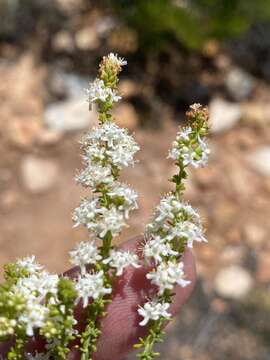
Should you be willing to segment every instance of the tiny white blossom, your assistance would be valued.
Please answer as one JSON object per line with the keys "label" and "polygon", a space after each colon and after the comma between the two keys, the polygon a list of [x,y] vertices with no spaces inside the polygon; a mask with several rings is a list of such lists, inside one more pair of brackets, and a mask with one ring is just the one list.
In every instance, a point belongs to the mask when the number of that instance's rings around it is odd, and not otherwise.
{"label": "tiny white blossom", "polygon": [[92,231],[97,237],[102,238],[110,231],[113,236],[118,235],[126,224],[122,212],[118,210],[115,206],[110,207],[109,209],[104,207],[98,207],[98,199],[92,199],[88,200],[86,199],[82,201],[79,207],[74,210],[73,216],[74,226],[83,225],[90,231]]}
{"label": "tiny white blossom", "polygon": [[114,180],[111,172],[111,167],[109,166],[102,166],[102,165],[98,163],[94,163],[90,162],[92,163],[88,163],[87,167],[78,174],[75,178],[76,181],[82,185],[86,187],[91,187],[94,189],[101,185],[107,184],[111,184]]}
{"label": "tiny white blossom", "polygon": [[157,263],[162,262],[164,256],[177,256],[178,252],[174,251],[171,247],[169,243],[166,243],[166,239],[159,237],[161,236],[157,236],[152,239],[146,242],[146,243],[143,249],[143,253],[145,258],[149,260],[153,259]]}
{"label": "tiny white blossom", "polygon": [[79,225],[84,225],[89,228],[93,222],[95,225],[97,215],[102,213],[102,211],[98,206],[98,198],[94,198],[89,200],[85,199],[81,202],[80,206],[75,209],[72,218],[74,222],[74,227],[78,226]]}
{"label": "tiny white blossom", "polygon": [[171,318],[171,314],[167,312],[171,304],[164,302],[159,303],[154,301],[153,302],[149,302],[145,303],[143,307],[140,306],[138,310],[139,315],[143,316],[143,320],[139,323],[139,325],[144,326],[151,320],[157,320],[163,317],[167,319]]}
{"label": "tiny white blossom", "polygon": [[196,149],[191,142],[190,134],[191,135],[193,130],[189,127],[178,132],[176,139],[177,140],[172,143],[172,147],[169,152],[168,158],[172,158],[174,160],[182,161],[183,165],[186,166],[190,164],[196,168],[200,167],[204,167],[207,163],[209,154],[210,154],[210,150],[207,145],[205,141],[198,136],[198,145]]}
{"label": "tiny white blossom", "polygon": [[117,206],[119,210],[124,211],[125,218],[129,218],[129,211],[133,210],[138,208],[137,201],[138,196],[137,192],[128,186],[127,185],[116,182],[112,187],[108,193],[108,195],[119,203]]}
{"label": "tiny white blossom", "polygon": [[13,288],[13,291],[20,294],[28,299],[29,298],[35,298],[39,301],[41,301],[49,294],[52,296],[56,296],[57,292],[59,279],[58,275],[50,274],[44,271],[39,274],[40,275],[34,274],[26,278],[20,278],[16,284]]}
{"label": "tiny white blossom", "polygon": [[191,109],[195,111],[197,111],[201,109],[202,107],[203,106],[199,103],[192,103],[194,104],[190,105],[190,109]]}
{"label": "tiny white blossom", "polygon": [[26,327],[26,333],[29,337],[34,335],[34,329],[36,328],[40,328],[44,325],[46,317],[48,314],[49,310],[46,306],[42,305],[31,299],[28,299],[26,308],[23,312],[19,317],[18,321]]}
{"label": "tiny white blossom", "polygon": [[44,268],[40,264],[36,262],[34,254],[33,256],[26,257],[21,259],[18,259],[16,263],[19,267],[23,268],[30,274],[36,273],[42,270]]}
{"label": "tiny white blossom", "polygon": [[26,353],[25,355],[27,360],[49,360],[50,358],[50,354],[49,352],[45,353],[40,353],[36,352],[34,355],[30,353]]}
{"label": "tiny white blossom", "polygon": [[70,260],[73,265],[78,266],[81,268],[81,272],[84,274],[86,271],[86,265],[89,264],[96,264],[96,262],[102,259],[102,255],[99,255],[97,247],[94,242],[95,241],[91,241],[87,242],[80,242],[76,247],[74,250],[70,251]]}
{"label": "tiny white blossom", "polygon": [[117,269],[116,274],[117,276],[121,276],[123,273],[124,268],[128,266],[132,266],[139,269],[140,265],[138,264],[139,260],[137,254],[133,254],[128,251],[127,252],[121,251],[114,250],[114,249],[110,251],[109,257],[103,260],[104,265],[105,264],[110,264],[110,266]]}
{"label": "tiny white blossom", "polygon": [[188,204],[180,201],[172,194],[170,194],[161,199],[159,204],[156,208],[154,214],[153,221],[147,225],[147,230],[151,232],[152,231],[156,232],[160,229],[166,232],[172,228],[172,223],[175,222],[177,223],[183,221],[189,220],[193,222],[199,226],[201,226],[199,214]]}
{"label": "tiny white blossom", "polygon": [[111,207],[110,209],[104,208],[102,208],[102,216],[100,216],[99,220],[94,224],[92,228],[96,235],[97,236],[102,238],[110,231],[113,237],[117,235],[122,231],[123,227],[127,226],[124,220],[123,214],[115,207]]}
{"label": "tiny white blossom", "polygon": [[191,248],[193,247],[193,243],[194,241],[201,242],[207,242],[207,241],[203,234],[203,230],[201,226],[197,224],[195,224],[189,221],[182,221],[184,222],[179,222],[174,225],[176,226],[171,227],[168,232],[167,237],[168,240],[171,240],[175,238],[180,238],[178,239],[185,238],[187,241],[187,245],[190,249]]}
{"label": "tiny white blossom", "polygon": [[89,103],[93,103],[97,101],[106,102],[106,101],[117,102],[121,99],[121,96],[117,95],[116,91],[109,87],[106,87],[103,81],[104,80],[96,79],[95,78],[94,82],[90,83],[88,89],[86,89],[86,94],[87,92]]}
{"label": "tiny white blossom", "polygon": [[127,61],[122,58],[119,57],[118,54],[116,54],[110,53],[107,57],[108,60],[115,64],[119,66],[122,66],[127,65]]}
{"label": "tiny white blossom", "polygon": [[183,287],[187,286],[191,282],[184,279],[184,266],[183,262],[175,263],[177,262],[169,261],[167,263],[163,262],[159,264],[156,268],[146,275],[147,279],[151,280],[151,282],[159,288],[158,292],[161,296],[166,289],[172,290],[175,284],[177,284]]}
{"label": "tiny white blossom", "polygon": [[80,299],[82,299],[83,303],[83,307],[87,307],[90,298],[96,299],[112,292],[112,288],[106,288],[104,285],[104,281],[103,277],[104,275],[103,271],[99,271],[99,272],[91,274],[88,273],[83,276],[79,276],[75,285],[75,288],[78,294],[77,304]]}
{"label": "tiny white blossom", "polygon": [[[96,128],[84,137],[82,141],[82,145],[85,151],[85,155],[84,160],[88,159],[91,153],[91,161],[96,160],[101,157],[100,152],[96,151],[96,146],[107,150],[101,153],[106,157],[107,167],[110,164],[116,166],[120,169],[127,166],[134,164],[134,155],[139,149],[139,147],[133,138],[133,137],[128,134],[126,129],[122,129],[115,124],[111,122],[106,122],[100,126]],[[89,150],[93,145],[95,150]]]}

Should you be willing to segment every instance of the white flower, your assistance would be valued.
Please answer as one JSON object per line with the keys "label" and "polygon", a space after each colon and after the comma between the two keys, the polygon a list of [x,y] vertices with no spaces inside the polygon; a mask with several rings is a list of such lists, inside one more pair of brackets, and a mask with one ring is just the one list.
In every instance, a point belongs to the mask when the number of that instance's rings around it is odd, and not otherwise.
{"label": "white flower", "polygon": [[113,206],[109,209],[104,207],[98,207],[98,199],[94,199],[88,200],[84,199],[80,206],[74,210],[73,216],[74,226],[83,225],[90,231],[92,231],[98,238],[103,238],[109,230],[113,236],[117,235],[121,232],[122,228],[126,225],[123,214],[117,208]]}
{"label": "white flower", "polygon": [[38,272],[42,270],[44,268],[40,264],[35,261],[35,255],[27,257],[20,259],[18,259],[16,263],[19,267],[24,268],[29,274],[33,274]]}
{"label": "white flower", "polygon": [[183,271],[184,266],[183,262],[175,263],[177,262],[169,261],[166,263],[164,262],[159,264],[155,269],[146,275],[147,279],[151,280],[151,283],[159,287],[158,295],[162,295],[166,289],[172,290],[175,284],[177,284],[183,287],[187,286],[191,282],[184,279],[184,269]]}
{"label": "white flower", "polygon": [[138,310],[139,315],[140,315],[144,318],[139,324],[139,325],[144,326],[151,320],[157,320],[162,317],[169,319],[172,315],[166,311],[170,308],[170,304],[165,302],[160,303],[153,301],[154,302],[149,302],[145,303],[143,307],[140,306]]}
{"label": "white flower", "polygon": [[121,276],[123,273],[124,268],[128,266],[132,266],[139,269],[140,265],[138,263],[139,260],[137,255],[129,252],[119,251],[115,250],[111,250],[109,256],[109,257],[104,260],[103,259],[103,263],[108,264],[112,267],[117,269],[116,274],[117,276]]}
{"label": "white flower", "polygon": [[201,109],[202,107],[203,106],[199,103],[192,103],[194,104],[190,105],[190,109],[191,109],[195,111],[197,111]]}
{"label": "white flower", "polygon": [[192,133],[192,129],[189,127],[178,132],[176,139],[177,140],[172,143],[172,147],[169,152],[168,158],[172,158],[174,160],[182,161],[183,165],[186,166],[190,164],[196,168],[205,166],[208,160],[208,157],[210,153],[210,150],[207,145],[205,141],[199,137],[197,138],[198,143],[195,147],[191,142],[190,136]]}
{"label": "white flower", "polygon": [[101,164],[97,163],[88,163],[87,167],[76,176],[75,179],[77,182],[86,187],[91,187],[95,189],[99,186],[105,184],[110,184],[114,181],[111,171],[111,167],[109,166],[102,166]]}
{"label": "white flower", "polygon": [[[83,159],[87,161],[91,153],[91,161],[95,160],[101,156],[100,153],[96,149],[97,146],[101,148],[106,149],[104,153],[102,152],[102,156],[105,156],[107,164],[107,166],[112,165],[116,166],[120,169],[127,166],[135,164],[133,158],[135,153],[139,150],[139,147],[134,140],[133,137],[128,134],[126,129],[119,128],[116,124],[107,121],[99,127],[95,129],[84,137],[82,141],[82,145],[84,149],[86,155]],[[95,150],[89,150],[93,146]]]}
{"label": "white flower", "polygon": [[195,163],[196,165],[193,164],[193,166],[198,167],[203,167],[207,165],[209,155],[211,151],[210,150],[208,147],[207,143],[199,137],[198,142],[199,140],[199,150],[200,150],[199,154],[199,158],[196,159]]}
{"label": "white flower", "polygon": [[34,329],[36,328],[40,328],[44,325],[46,317],[47,316],[49,311],[47,307],[36,302],[31,299],[28,299],[26,308],[22,314],[19,317],[18,321],[26,327],[26,333],[29,337],[34,335]]}
{"label": "white flower", "polygon": [[94,143],[84,149],[84,152],[83,159],[86,163],[87,165],[90,161],[90,163],[95,164],[98,162],[100,163],[101,162],[106,158],[106,148],[97,143]]}
{"label": "white flower", "polygon": [[75,209],[73,215],[74,227],[78,226],[79,224],[84,225],[88,228],[92,227],[92,224],[95,224],[96,222],[97,215],[102,213],[102,211],[98,206],[98,204],[99,198],[89,199],[85,199],[81,202],[80,206]]}
{"label": "white flower", "polygon": [[102,257],[98,252],[97,246],[95,245],[94,241],[90,241],[88,242],[80,242],[74,250],[70,251],[71,263],[76,266],[80,267],[83,274],[86,272],[86,265],[89,264],[96,264],[96,262],[102,259]]}
{"label": "white flower", "polygon": [[110,88],[111,87],[106,87],[103,81],[104,80],[96,79],[91,83],[89,85],[89,89],[86,89],[86,94],[87,92],[89,103],[93,103],[97,101],[105,102],[107,101],[116,102],[120,100],[121,96],[117,95],[116,91]]}
{"label": "white flower", "polygon": [[172,223],[178,223],[182,221],[190,220],[199,226],[201,226],[200,221],[200,215],[188,204],[180,201],[172,194],[170,194],[165,197],[161,199],[160,204],[156,208],[154,214],[153,222],[147,225],[147,230],[151,232],[156,232],[161,229],[166,232],[167,232],[173,227]]}
{"label": "white flower", "polygon": [[193,223],[189,221],[182,221],[184,222],[179,222],[174,225],[176,226],[171,227],[167,235],[167,239],[170,240],[177,238],[179,239],[184,238],[187,240],[187,246],[191,248],[193,247],[193,243],[194,241],[203,242],[207,242],[207,241],[203,234],[203,230],[201,226]]}
{"label": "white flower", "polygon": [[138,208],[137,201],[138,196],[137,192],[132,189],[128,186],[127,185],[116,182],[113,186],[108,193],[108,194],[112,199],[116,201],[118,209],[122,211],[124,211],[125,218],[129,218],[129,211],[133,210]]}
{"label": "white flower", "polygon": [[119,57],[118,54],[116,54],[110,53],[107,57],[108,60],[113,63],[117,65],[118,66],[122,66],[127,65],[127,61],[122,58]]}
{"label": "white flower", "polygon": [[87,306],[90,298],[96,299],[100,297],[102,297],[107,294],[110,294],[112,290],[111,288],[106,288],[104,285],[104,280],[103,278],[104,274],[102,270],[97,273],[90,274],[88,273],[83,276],[79,276],[77,281],[75,285],[75,288],[78,293],[78,296],[77,303],[81,298],[83,302],[83,307]]}
{"label": "white flower", "polygon": [[56,297],[58,287],[58,283],[59,279],[58,275],[52,274],[47,273],[46,271],[42,271],[41,273],[37,274],[33,274],[26,278],[19,278],[18,282],[14,285],[12,291],[15,293],[19,293],[27,299],[31,299],[35,298],[39,301],[41,301],[49,294]]}
{"label": "white flower", "polygon": [[178,252],[174,251],[171,247],[170,244],[166,243],[166,239],[159,237],[161,236],[157,236],[152,239],[146,242],[145,247],[144,245],[143,251],[144,257],[151,260],[153,258],[156,263],[161,262],[162,262],[164,256],[177,256]]}
{"label": "white flower", "polygon": [[121,232],[123,228],[126,224],[124,220],[123,214],[114,207],[109,208],[111,209],[103,208],[102,209],[102,215],[95,224],[94,223],[92,228],[96,235],[97,236],[102,238],[110,231],[113,237],[117,235]]}
{"label": "white flower", "polygon": [[40,353],[36,352],[34,355],[30,353],[26,353],[25,355],[27,360],[49,360],[50,358],[50,354],[49,352],[45,353]]}

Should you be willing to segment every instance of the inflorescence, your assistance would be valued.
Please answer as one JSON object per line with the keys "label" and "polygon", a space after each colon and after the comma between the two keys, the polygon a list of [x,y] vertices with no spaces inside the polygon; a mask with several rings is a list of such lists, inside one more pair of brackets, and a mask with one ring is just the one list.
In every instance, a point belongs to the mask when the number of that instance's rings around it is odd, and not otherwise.
{"label": "inflorescence", "polygon": [[[187,114],[188,126],[179,131],[170,151],[168,157],[174,160],[179,170],[170,180],[174,183],[176,189],[162,198],[155,210],[152,220],[146,227],[141,257],[134,253],[117,249],[113,241],[127,224],[131,210],[137,209],[137,192],[119,180],[120,171],[124,168],[135,164],[134,156],[139,148],[132,136],[114,123],[111,111],[113,104],[121,99],[118,89],[118,75],[127,62],[116,55],[110,54],[101,61],[98,77],[90,84],[87,94],[90,106],[96,105],[99,116],[99,125],[83,137],[81,145],[84,168],[76,176],[76,182],[91,191],[89,197],[83,199],[73,214],[74,226],[84,226],[88,231],[90,239],[78,243],[70,253],[70,261],[77,269],[76,275],[71,279],[64,275],[50,274],[35,260],[35,256],[27,257],[5,266],[5,281],[0,287],[0,342],[11,340],[12,344],[7,355],[7,360],[17,360],[24,359],[35,360],[66,359],[70,343],[75,342],[83,360],[91,359],[96,349],[96,342],[101,333],[100,318],[106,315],[106,306],[111,300],[111,296],[116,279],[123,274],[126,268],[132,266],[136,268],[146,265],[151,269],[145,277],[157,288],[156,295],[138,307],[139,325],[148,327],[149,333],[144,339],[140,338],[135,347],[142,349],[138,356],[144,360],[152,360],[157,354],[153,348],[155,343],[161,341],[162,330],[167,321],[171,318],[170,305],[173,300],[175,284],[185,288],[191,283],[186,279],[182,257],[185,247],[192,247],[195,241],[206,242],[199,214],[187,203],[183,202],[181,198],[184,190],[188,166],[198,167],[205,166],[208,160],[209,150],[205,140],[208,130],[208,111],[199,104],[193,104]],[[28,353],[25,347],[32,336],[43,339],[45,344],[43,352]],[[74,309],[78,306],[82,307],[86,313],[81,331],[77,331],[77,322]]]}

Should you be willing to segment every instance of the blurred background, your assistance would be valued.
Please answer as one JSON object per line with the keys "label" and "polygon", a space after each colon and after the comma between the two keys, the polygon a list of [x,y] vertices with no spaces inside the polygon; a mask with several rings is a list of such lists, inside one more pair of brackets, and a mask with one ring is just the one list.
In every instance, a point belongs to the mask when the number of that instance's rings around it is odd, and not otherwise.
{"label": "blurred background", "polygon": [[116,52],[129,61],[122,74],[120,87],[124,100],[115,107],[114,113],[119,124],[134,133],[142,149],[137,166],[125,172],[122,177],[140,193],[140,208],[130,220],[130,227],[118,241],[142,232],[160,195],[171,189],[167,180],[174,172],[173,164],[166,160],[167,149],[174,138],[179,124],[184,124],[184,114],[190,103],[199,102],[209,107],[212,126],[210,139],[211,159],[208,168],[191,171],[187,185],[186,198],[200,210],[205,222],[209,244],[196,246],[198,282],[192,298],[168,329],[169,335],[160,347],[163,360],[270,360],[270,244],[269,240],[270,188],[270,0],[126,0],[104,1],[70,0],[0,0],[0,152],[0,260],[1,264],[32,253],[53,272],[68,268],[68,252],[77,241],[87,238],[83,229],[72,229],[71,214],[84,192],[73,181],[76,169],[80,167],[80,155],[78,143],[82,133],[96,124],[96,113],[88,111],[83,90],[96,75],[98,63],[101,57],[109,52]]}

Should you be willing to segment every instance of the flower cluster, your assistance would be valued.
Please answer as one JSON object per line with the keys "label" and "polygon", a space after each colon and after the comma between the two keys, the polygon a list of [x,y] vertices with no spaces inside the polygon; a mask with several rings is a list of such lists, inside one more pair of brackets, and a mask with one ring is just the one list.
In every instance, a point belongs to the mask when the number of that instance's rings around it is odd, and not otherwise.
{"label": "flower cluster", "polygon": [[[81,336],[81,349],[84,359],[88,359],[95,350],[95,343],[99,334],[97,317],[103,317],[105,305],[109,300],[113,285],[114,278],[123,274],[124,269],[129,266],[139,267],[139,260],[136,254],[115,250],[111,242],[127,225],[126,221],[129,217],[130,211],[137,209],[137,193],[127,185],[118,181],[120,171],[124,168],[135,164],[134,157],[139,148],[132,136],[128,134],[127,130],[119,127],[114,123],[110,111],[114,102],[120,100],[117,87],[118,75],[126,61],[113,54],[108,55],[104,57],[100,65],[99,77],[89,86],[88,94],[89,102],[97,104],[99,115],[99,126],[84,136],[81,142],[83,157],[84,168],[76,177],[76,181],[83,186],[90,189],[94,196],[82,200],[80,204],[74,211],[73,216],[74,226],[84,225],[87,229],[92,240],[78,244],[76,248],[70,252],[72,264],[79,266],[81,272],[76,280],[75,287],[78,297],[76,303],[82,302],[82,306],[88,308],[89,317],[84,331]],[[97,241],[101,241],[101,246],[97,247]],[[88,264],[91,272],[86,272]]]}
{"label": "flower cluster", "polygon": [[102,257],[99,253],[98,249],[94,241],[90,241],[86,242],[87,241],[83,242],[80,242],[76,247],[74,250],[70,251],[70,260],[73,265],[78,266],[79,266],[82,274],[86,274],[86,265],[94,265],[103,258]]}
{"label": "flower cluster", "polygon": [[[207,124],[205,121],[208,114],[206,110],[199,104],[193,104],[191,107],[191,111],[186,114],[192,119],[192,124],[178,132],[176,139],[173,143],[168,156],[170,158],[177,161],[177,163],[185,167],[191,165],[196,168],[206,166],[210,152],[210,150],[202,136],[204,136],[207,130]],[[201,123],[197,124],[198,119]],[[200,131],[198,133],[198,127]]]}
{"label": "flower cluster", "polygon": [[172,193],[162,198],[155,211],[153,219],[151,223],[147,225],[146,230],[152,236],[158,237],[158,243],[160,243],[159,237],[161,237],[163,242],[172,242],[184,240],[188,247],[192,248],[194,241],[202,242],[206,240],[203,234],[203,230],[199,215],[189,204],[181,202],[175,194]]}
{"label": "flower cluster", "polygon": [[113,290],[104,286],[104,275],[103,271],[100,271],[96,273],[88,273],[83,275],[79,277],[76,283],[75,288],[77,290],[78,296],[77,303],[81,298],[83,302],[83,307],[87,306],[90,299],[99,299],[97,298],[102,297],[106,294],[110,294]]}
{"label": "flower cluster", "polygon": [[143,319],[140,323],[141,326],[149,325],[149,334],[145,339],[141,339],[139,344],[136,344],[136,348],[144,347],[144,349],[138,356],[144,360],[151,360],[156,354],[153,350],[153,346],[155,342],[161,341],[161,335],[162,323],[170,318],[169,308],[172,298],[175,285],[185,287],[189,285],[190,281],[185,278],[184,268],[184,264],[181,260],[185,246],[192,248],[194,241],[202,242],[206,242],[199,214],[188,204],[181,200],[181,195],[184,188],[184,181],[187,176],[185,168],[190,164],[196,168],[205,165],[208,159],[209,151],[204,138],[207,133],[207,122],[208,116],[207,109],[198,104],[194,104],[191,108],[187,115],[191,125],[179,131],[176,138],[169,153],[169,157],[175,160],[176,164],[179,168],[179,173],[173,176],[171,180],[175,185],[175,190],[162,198],[158,206],[156,207],[152,221],[146,226],[145,243],[142,249],[143,256],[148,264],[152,264],[153,267],[146,277],[151,283],[157,287],[157,295],[155,299],[146,302],[143,307],[139,306],[138,313]]}
{"label": "flower cluster", "polygon": [[[52,350],[48,356],[54,355],[60,359],[65,358],[67,344],[73,339],[73,327],[76,322],[73,315],[73,297],[70,301],[68,295],[64,305],[62,299],[62,293],[73,287],[72,282],[69,280],[54,274],[50,274],[44,270],[42,266],[36,262],[34,256],[32,256],[16,261],[18,262],[6,265],[5,274],[6,283],[1,286],[0,297],[0,313],[6,315],[0,317],[0,338],[5,339],[11,335],[16,334],[16,342],[8,354],[8,359],[23,359],[22,355],[26,338],[34,335],[38,332],[45,335],[49,343],[53,338],[57,338],[60,343],[57,349],[52,348]],[[59,320],[65,318],[69,317],[71,326],[69,327]],[[52,317],[51,309],[54,309]],[[47,334],[49,330],[52,334]],[[29,354],[27,358],[31,358]]]}
{"label": "flower cluster", "polygon": [[109,257],[103,260],[104,265],[105,264],[109,264],[110,266],[111,267],[116,269],[116,276],[121,276],[123,273],[124,268],[129,267],[127,266],[132,266],[136,268],[140,267],[139,262],[138,256],[135,254],[131,253],[128,251],[119,251],[112,249],[110,252]]}
{"label": "flower cluster", "polygon": [[100,101],[101,102],[111,101],[109,102],[118,102],[121,98],[121,96],[117,95],[116,91],[110,88],[106,87],[103,81],[104,80],[96,79],[90,86],[88,90],[87,88],[87,93],[89,100],[90,103],[96,102]]}
{"label": "flower cluster", "polygon": [[167,311],[169,308],[170,304],[165,302],[161,303],[155,302],[146,302],[143,307],[139,306],[138,313],[144,318],[139,324],[139,325],[144,326],[151,320],[157,320],[161,318],[168,319],[172,316]]}

